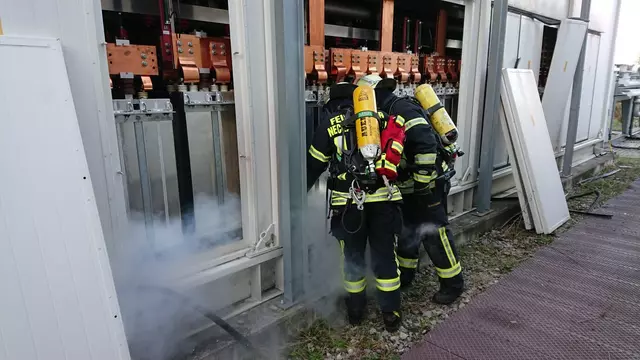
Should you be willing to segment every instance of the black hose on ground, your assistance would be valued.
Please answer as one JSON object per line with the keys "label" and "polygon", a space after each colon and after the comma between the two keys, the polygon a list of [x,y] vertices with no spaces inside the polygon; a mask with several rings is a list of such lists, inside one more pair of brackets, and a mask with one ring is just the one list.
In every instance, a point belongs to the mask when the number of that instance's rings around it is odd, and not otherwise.
{"label": "black hose on ground", "polygon": [[242,334],[230,325],[230,324],[210,310],[199,305],[185,295],[168,288],[155,285],[142,285],[137,288],[143,291],[160,293],[178,299],[187,306],[199,312],[224,330],[235,340],[251,352],[255,359],[268,359],[263,355],[262,355],[252,343]]}
{"label": "black hose on ground", "polygon": [[566,198],[567,201],[574,199],[585,197],[591,195],[596,195],[595,199],[594,200],[591,204],[586,212],[591,212],[596,205],[599,200],[601,196],[601,195],[600,191],[596,189],[597,190],[590,191],[580,194],[568,196]]}

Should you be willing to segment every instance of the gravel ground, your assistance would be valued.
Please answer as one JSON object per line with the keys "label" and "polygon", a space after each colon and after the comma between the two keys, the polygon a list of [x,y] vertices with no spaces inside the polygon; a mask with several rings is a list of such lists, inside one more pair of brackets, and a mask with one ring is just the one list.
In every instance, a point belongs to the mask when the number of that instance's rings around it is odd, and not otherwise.
{"label": "gravel ground", "polygon": [[[438,287],[435,273],[431,266],[423,267],[412,288],[402,294],[403,314],[403,326],[399,332],[390,334],[382,329],[381,319],[373,298],[369,302],[369,316],[362,326],[354,327],[345,324],[343,320],[330,323],[326,320],[318,320],[298,335],[290,345],[287,352],[290,359],[318,360],[323,359],[363,359],[367,360],[382,359],[396,359],[440,322],[445,321],[450,315],[470,302],[472,298],[500,280],[505,275],[512,271],[519,263],[528,258],[538,249],[553,242],[554,236],[538,235],[524,230],[520,216],[500,227],[484,235],[479,239],[461,248],[461,262],[465,271],[466,291],[460,299],[450,306],[442,306],[434,304],[429,300]],[[599,205],[621,193],[634,181],[640,177],[640,160],[618,159],[614,167],[604,169],[603,174],[619,168],[619,172],[606,178],[587,183],[573,189],[572,195],[597,190],[601,194],[594,208],[595,213]],[[595,200],[595,195],[584,197],[569,201],[569,207],[574,210],[587,210]],[[582,216],[572,216],[572,220],[556,233],[562,233],[582,219]]]}

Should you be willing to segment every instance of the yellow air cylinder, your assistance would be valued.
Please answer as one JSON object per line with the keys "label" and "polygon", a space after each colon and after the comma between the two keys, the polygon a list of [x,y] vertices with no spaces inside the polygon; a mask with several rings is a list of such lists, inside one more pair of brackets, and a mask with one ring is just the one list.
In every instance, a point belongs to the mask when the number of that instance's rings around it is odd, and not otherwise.
{"label": "yellow air cylinder", "polygon": [[[431,125],[440,136],[444,145],[449,145],[456,142],[458,137],[458,131],[454,123],[444,108],[441,108],[430,115],[430,121]],[[422,84],[415,89],[415,96],[425,110],[427,110],[440,103],[439,99],[431,86],[427,84]]]}
{"label": "yellow air cylinder", "polygon": [[374,89],[367,85],[362,85],[357,87],[353,94],[354,110],[357,117],[355,124],[358,149],[372,167],[380,153],[380,132],[378,120],[374,117],[377,113],[377,107],[375,97]]}

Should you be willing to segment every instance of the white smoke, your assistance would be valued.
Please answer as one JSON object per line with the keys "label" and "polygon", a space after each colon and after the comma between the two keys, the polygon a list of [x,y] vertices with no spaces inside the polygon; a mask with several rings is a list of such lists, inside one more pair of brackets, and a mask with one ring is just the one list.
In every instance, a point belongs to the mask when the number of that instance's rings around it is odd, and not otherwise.
{"label": "white smoke", "polygon": [[[217,199],[204,196],[196,196],[194,206],[195,231],[188,233],[183,232],[183,223],[178,217],[167,220],[160,217],[154,218],[153,229],[146,228],[142,214],[132,214],[129,228],[120,244],[117,258],[112,260],[112,267],[118,292],[118,296],[128,341],[133,358],[137,360],[161,360],[168,359],[195,346],[185,342],[186,335],[208,320],[185,304],[181,299],[161,290],[162,287],[173,288],[178,283],[176,273],[181,271],[182,264],[192,265],[196,256],[208,252],[209,257],[213,258],[224,255],[216,250],[242,238],[241,225],[240,200],[236,195],[226,194],[224,204],[219,204]],[[187,294],[194,302],[216,311],[216,297],[195,296],[193,291]],[[228,288],[230,284],[225,285],[225,280],[218,280],[216,285]]]}

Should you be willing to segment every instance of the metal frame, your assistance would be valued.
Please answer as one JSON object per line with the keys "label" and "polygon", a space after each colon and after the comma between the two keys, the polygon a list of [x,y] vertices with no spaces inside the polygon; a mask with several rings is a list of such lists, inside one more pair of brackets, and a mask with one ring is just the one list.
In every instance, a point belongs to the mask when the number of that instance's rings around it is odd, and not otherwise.
{"label": "metal frame", "polygon": [[504,53],[504,46],[507,15],[508,13],[508,0],[495,0],[493,6],[492,24],[489,57],[489,66],[487,76],[487,85],[485,95],[485,104],[483,120],[481,150],[477,204],[477,209],[479,213],[484,213],[490,211],[494,163],[494,155],[495,151],[494,140],[500,101],[500,86],[501,72]]}
{"label": "metal frame", "polygon": [[[159,263],[159,270],[170,283],[184,291],[200,288],[205,289],[219,279],[248,270],[248,276],[242,280],[250,284],[250,293],[248,298],[236,304],[230,304],[231,314],[241,312],[281,294],[284,288],[282,260],[275,264],[277,276],[275,289],[263,289],[262,278],[264,263],[282,258],[287,253],[280,245],[290,239],[287,230],[289,216],[281,216],[278,212],[288,207],[288,198],[279,194],[289,186],[280,182],[286,176],[289,166],[282,158],[290,150],[281,148],[288,145],[288,141],[276,142],[276,135],[285,138],[279,131],[287,117],[279,116],[280,103],[285,100],[287,92],[281,92],[276,80],[282,66],[277,60],[285,59],[284,53],[275,51],[278,43],[274,38],[284,35],[275,19],[278,2],[283,0],[243,0],[230,2],[229,14],[234,77],[234,100],[219,97],[215,93],[199,92],[173,93],[174,102],[183,104],[182,114],[197,111],[212,112],[212,117],[226,106],[235,103],[239,158],[243,239],[242,246],[231,246],[222,250],[218,248],[186,259],[188,265],[183,269],[184,263]],[[302,75],[302,56],[299,57],[299,68]],[[274,271],[271,262],[269,271]]]}
{"label": "metal frame", "polygon": [[277,143],[277,154],[279,161],[277,166],[278,172],[279,201],[277,211],[280,223],[279,232],[284,255],[279,276],[284,293],[283,306],[290,306],[299,300],[305,293],[304,287],[307,276],[308,251],[304,229],[305,220],[304,215],[307,204],[306,176],[299,176],[306,173],[306,111],[304,97],[304,66],[303,61],[304,29],[304,0],[272,0],[276,3],[275,22],[276,33],[273,38],[276,46],[275,82],[279,85],[274,90],[278,112],[277,134],[279,139],[287,139]]}
{"label": "metal frame", "polygon": [[453,2],[465,6],[463,37],[463,42],[462,59],[464,64],[460,78],[460,90],[458,98],[457,115],[457,126],[460,133],[459,144],[467,154],[456,162],[456,168],[457,174],[452,182],[453,187],[448,198],[448,207],[451,219],[475,210],[473,202],[477,180],[477,160],[479,156],[478,147],[480,119],[482,115],[483,101],[483,91],[485,85],[489,31],[491,8],[491,0],[464,0],[464,2]]}
{"label": "metal frame", "polygon": [[[237,313],[284,293],[282,304],[288,306],[299,300],[304,293],[304,265],[307,254],[303,233],[303,211],[306,205],[306,181],[298,175],[306,169],[306,145],[305,128],[301,121],[290,121],[290,119],[304,119],[304,90],[302,52],[303,40],[302,0],[245,0],[230,3],[231,35],[234,60],[235,98],[239,144],[244,238],[255,239],[256,246],[265,239],[274,238],[271,246],[260,249],[256,248],[225,255],[221,258],[203,257],[203,266],[194,263],[192,271],[177,272],[167,269],[167,277],[175,279],[176,286],[186,289],[202,286],[229,275],[250,269],[251,297],[232,312]],[[261,283],[262,264],[276,259],[276,289],[264,292]],[[299,98],[288,96],[294,93],[300,94]],[[298,53],[297,58],[290,53]]]}
{"label": "metal frame", "polygon": [[[459,191],[456,185],[460,186],[476,182],[477,159],[478,119],[481,118],[483,91],[485,82],[486,56],[488,46],[489,26],[489,20],[491,1],[483,0],[477,1],[467,1],[465,5],[465,15],[463,35],[463,44],[462,57],[463,65],[460,80],[460,88],[458,108],[457,124],[460,134],[459,143],[467,154],[455,163],[457,174],[453,184],[452,195]],[[469,46],[474,43],[477,46]]]}
{"label": "metal frame", "polygon": [[[578,61],[576,70],[573,81],[573,90],[571,100],[570,114],[565,149],[565,153],[563,159],[562,175],[566,177],[571,175],[573,159],[574,148],[576,141],[580,115],[584,67],[588,40],[588,36],[585,36]],[[591,0],[583,0],[581,8],[581,20],[588,22],[589,20],[591,5]],[[574,91],[579,88],[581,91]]]}
{"label": "metal frame", "polygon": [[[289,141],[276,142],[276,136],[283,139],[291,122],[284,122],[291,117],[280,115],[280,111],[295,111],[295,102],[288,103],[285,89],[277,82],[287,74],[295,74],[296,66],[300,68],[300,105],[302,104],[302,12],[297,16],[285,15],[284,12],[292,13],[289,2],[280,0],[243,0],[230,3],[229,11],[233,61],[236,113],[241,180],[243,237],[254,241],[254,247],[245,253],[228,254],[226,263],[217,260],[215,265],[182,278],[177,282],[183,287],[203,286],[222,277],[250,269],[251,297],[241,307],[245,310],[285,291],[289,294],[293,293],[293,285],[284,278],[294,273],[293,269],[284,271],[296,258],[291,251],[289,191],[296,185],[290,187],[288,181],[289,164],[287,160]],[[278,260],[276,290],[264,295],[261,283],[262,266],[265,262],[283,257],[287,255],[287,261]],[[297,30],[287,32],[300,37],[299,57],[285,56],[285,47],[296,46],[295,42],[277,40],[287,34],[282,27],[291,26],[290,21],[296,21]],[[298,106],[301,114],[296,118],[302,118],[302,107]],[[292,294],[286,298],[294,299]]]}

